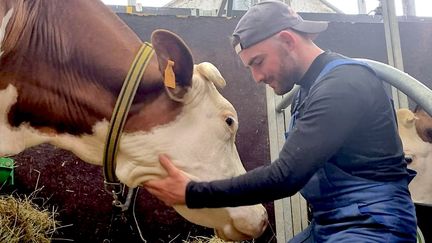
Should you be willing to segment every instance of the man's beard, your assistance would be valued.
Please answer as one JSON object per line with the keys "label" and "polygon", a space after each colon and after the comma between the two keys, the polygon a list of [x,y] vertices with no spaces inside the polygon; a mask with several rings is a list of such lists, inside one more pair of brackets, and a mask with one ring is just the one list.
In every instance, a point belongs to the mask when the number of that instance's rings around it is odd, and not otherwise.
{"label": "man's beard", "polygon": [[[275,77],[276,83],[277,81],[277,86],[274,90],[276,94],[281,95],[282,95],[291,91],[294,86],[294,84],[298,82],[300,80],[301,76],[298,72],[299,68],[296,67],[295,64],[294,60],[287,55],[287,53],[280,52],[280,59],[281,61],[279,69],[280,71]],[[291,63],[291,67],[289,64],[287,63]]]}

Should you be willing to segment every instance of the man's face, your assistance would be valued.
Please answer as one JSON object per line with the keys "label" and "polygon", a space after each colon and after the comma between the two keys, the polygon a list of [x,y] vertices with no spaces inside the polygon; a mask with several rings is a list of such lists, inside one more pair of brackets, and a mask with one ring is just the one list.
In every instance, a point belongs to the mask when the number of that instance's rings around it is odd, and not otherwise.
{"label": "man's face", "polygon": [[299,73],[296,60],[290,52],[286,50],[281,42],[273,37],[267,39],[241,51],[239,55],[244,65],[250,69],[253,77],[257,83],[263,82],[273,88],[275,93],[279,95],[285,94],[291,90],[296,82],[300,81],[301,75]]}

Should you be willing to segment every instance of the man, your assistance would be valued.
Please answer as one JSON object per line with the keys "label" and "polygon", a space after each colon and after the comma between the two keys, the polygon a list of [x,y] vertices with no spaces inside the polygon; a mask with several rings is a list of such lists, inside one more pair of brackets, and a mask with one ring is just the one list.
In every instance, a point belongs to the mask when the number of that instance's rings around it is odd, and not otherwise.
{"label": "man", "polygon": [[293,238],[290,242],[416,242],[416,219],[414,209],[407,186],[412,177],[407,170],[400,139],[398,135],[393,108],[381,82],[367,65],[328,51],[324,51],[314,44],[313,39],[327,28],[327,23],[304,20],[284,3],[277,1],[266,1],[254,5],[240,20],[233,34],[233,46],[246,67],[250,69],[257,83],[265,83],[272,87],[276,94],[282,95],[291,90],[296,83],[301,86],[292,109],[292,127],[278,159],[267,166],[258,168],[240,176],[231,179],[207,182],[195,182],[188,179],[171,163],[167,156],[161,155],[160,162],[168,173],[168,177],[162,180],[148,182],[145,186],[152,193],[169,205],[186,203],[189,208],[233,206],[261,203],[290,196],[300,190],[312,208],[312,221],[307,229]]}

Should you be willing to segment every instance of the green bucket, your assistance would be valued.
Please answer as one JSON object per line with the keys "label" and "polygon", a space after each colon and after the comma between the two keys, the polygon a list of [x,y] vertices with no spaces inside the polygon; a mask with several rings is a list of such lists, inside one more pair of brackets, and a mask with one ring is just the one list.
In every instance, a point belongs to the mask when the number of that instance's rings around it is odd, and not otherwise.
{"label": "green bucket", "polygon": [[14,185],[14,160],[9,158],[1,157],[0,158],[0,186],[6,184],[10,185]]}

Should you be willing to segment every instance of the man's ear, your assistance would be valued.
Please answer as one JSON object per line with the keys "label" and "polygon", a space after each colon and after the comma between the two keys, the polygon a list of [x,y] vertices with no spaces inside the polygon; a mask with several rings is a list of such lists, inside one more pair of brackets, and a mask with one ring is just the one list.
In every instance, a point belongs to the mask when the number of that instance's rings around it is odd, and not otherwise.
{"label": "man's ear", "polygon": [[290,50],[294,49],[295,45],[297,41],[298,36],[296,36],[293,32],[286,30],[284,30],[278,33],[278,38],[288,50]]}
{"label": "man's ear", "polygon": [[[165,30],[155,30],[151,36],[151,41],[157,57],[160,71],[166,82],[176,83],[166,88],[172,98],[179,100],[181,100],[189,87],[191,88],[193,71],[193,59],[190,50],[181,38],[172,32]],[[173,80],[167,80],[165,79],[175,79]],[[170,74],[167,77],[166,74]]]}

